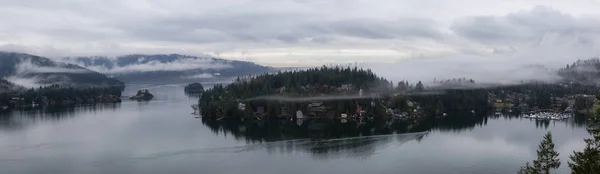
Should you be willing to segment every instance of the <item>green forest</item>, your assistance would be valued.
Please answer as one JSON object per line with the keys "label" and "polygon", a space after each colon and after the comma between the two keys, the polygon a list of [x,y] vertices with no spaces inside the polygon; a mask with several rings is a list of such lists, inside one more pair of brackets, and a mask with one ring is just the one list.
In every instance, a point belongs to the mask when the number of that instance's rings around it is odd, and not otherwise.
{"label": "green forest", "polygon": [[321,117],[339,117],[343,114],[350,116],[356,115],[362,112],[369,117],[403,116],[408,117],[440,116],[444,113],[457,111],[486,112],[493,109],[506,109],[523,111],[541,109],[549,109],[561,112],[569,108],[583,109],[592,107],[594,99],[581,94],[594,94],[599,89],[595,86],[572,83],[550,83],[532,82],[492,87],[479,87],[475,80],[463,78],[434,81],[433,86],[429,87],[420,82],[412,84],[407,81],[402,81],[395,83],[375,75],[371,70],[365,69],[345,67],[324,67],[302,70],[288,71],[241,78],[237,78],[234,82],[226,86],[219,84],[204,91],[199,101],[202,116],[210,118],[270,118],[293,117],[298,110],[308,116]]}
{"label": "green forest", "polygon": [[[392,82],[377,76],[370,70],[356,68],[324,67],[305,70],[284,72],[236,79],[232,84],[226,86],[216,85],[204,92],[199,102],[201,113],[204,117],[215,118],[236,118],[267,117],[271,118],[284,117],[289,117],[298,111],[318,117],[338,117],[342,114],[356,115],[362,112],[370,117],[383,117],[397,115],[408,117],[421,117],[425,115],[432,115],[441,114],[447,108],[458,110],[487,109],[487,92],[481,89],[432,91],[428,93],[422,83],[410,84],[404,80],[396,85]],[[251,99],[259,96],[283,97],[287,100]],[[312,100],[293,100],[304,97],[317,97]],[[319,105],[316,109],[313,105]]]}
{"label": "green forest", "polygon": [[0,107],[17,108],[29,108],[39,106],[71,106],[77,104],[113,103],[121,101],[120,97],[122,92],[121,87],[99,87],[77,88],[67,86],[52,85],[44,87],[34,88],[26,90],[9,91],[0,93]]}

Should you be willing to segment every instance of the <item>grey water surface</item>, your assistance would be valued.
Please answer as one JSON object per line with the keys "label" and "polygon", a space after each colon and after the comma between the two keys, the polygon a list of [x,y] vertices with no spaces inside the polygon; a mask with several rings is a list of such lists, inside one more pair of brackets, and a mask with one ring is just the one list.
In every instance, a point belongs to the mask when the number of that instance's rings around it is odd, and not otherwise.
{"label": "grey water surface", "polygon": [[583,125],[572,120],[543,122],[513,117],[485,117],[475,121],[463,122],[459,119],[435,125],[423,132],[398,133],[378,124],[364,132],[359,131],[355,134],[346,134],[330,130],[350,130],[349,123],[332,125],[328,132],[305,132],[296,122],[227,124],[219,123],[206,123],[192,115],[191,105],[196,103],[198,98],[184,94],[182,85],[128,87],[124,94],[131,95],[139,88],[147,88],[156,95],[154,100],[147,102],[137,102],[125,100],[121,103],[89,107],[80,107],[55,111],[16,111],[0,117],[0,173],[14,174],[23,173],[63,173],[67,174],[98,173],[137,173],[141,174],[182,173],[230,174],[234,173],[291,174],[300,173],[325,174],[337,173],[350,174],[379,173],[417,173],[421,174],[432,173],[456,174],[473,173],[514,173],[527,161],[534,160],[538,143],[546,131],[551,131],[563,164],[556,173],[568,173],[567,160],[572,151],[581,149],[584,145],[583,138],[588,136]]}

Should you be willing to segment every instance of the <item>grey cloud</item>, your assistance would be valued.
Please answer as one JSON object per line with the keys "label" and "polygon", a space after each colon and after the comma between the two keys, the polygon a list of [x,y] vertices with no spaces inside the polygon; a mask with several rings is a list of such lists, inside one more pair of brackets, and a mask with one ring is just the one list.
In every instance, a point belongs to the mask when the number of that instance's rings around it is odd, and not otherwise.
{"label": "grey cloud", "polygon": [[409,18],[394,20],[364,19],[327,19],[317,14],[293,13],[252,13],[250,14],[229,14],[198,16],[181,16],[152,19],[136,23],[129,23],[115,24],[130,34],[140,38],[151,38],[163,41],[207,43],[218,42],[270,42],[274,41],[286,43],[296,43],[302,41],[321,43],[325,41],[330,41],[338,37],[350,37],[364,39],[413,39],[417,38],[438,39],[443,36],[442,32],[435,28],[435,22],[425,19]]}
{"label": "grey cloud", "polygon": [[98,72],[112,74],[126,73],[137,72],[160,71],[181,71],[197,69],[222,69],[231,68],[231,65],[221,62],[216,61],[211,58],[190,58],[182,57],[176,60],[168,62],[162,62],[157,60],[145,61],[144,62],[145,56],[140,56],[137,63],[125,65],[119,65],[117,58],[107,58],[103,57],[92,59],[94,61],[98,61],[97,64],[87,64],[83,61],[79,61],[75,58],[65,58],[60,60],[70,63],[79,65]]}
{"label": "grey cloud", "polygon": [[[0,38],[0,50],[16,51],[55,57],[100,55],[111,56],[138,53],[142,54],[175,53],[197,55],[204,53],[212,53],[234,59],[251,58],[261,63],[272,65],[288,62],[286,66],[329,63],[373,61],[390,62],[395,59],[410,58],[416,59],[448,56],[461,57],[465,55],[490,56],[521,54],[528,51],[528,59],[538,59],[540,52],[563,52],[567,59],[585,58],[597,55],[600,25],[594,6],[586,3],[555,1],[513,1],[493,0],[489,1],[467,0],[444,2],[430,0],[374,1],[350,0],[346,1],[328,0],[220,0],[180,0],[160,1],[138,0],[59,0],[51,1],[25,0],[1,0],[0,5]],[[354,50],[351,54],[326,54],[338,50]],[[249,51],[240,58],[236,52],[244,49]],[[537,4],[545,4],[554,8],[540,6],[533,8]],[[486,8],[496,4],[498,8],[490,9]],[[531,47],[541,47],[531,52]],[[521,12],[514,9],[528,9]]]}
{"label": "grey cloud", "polygon": [[450,27],[455,33],[468,39],[486,44],[504,44],[527,43],[535,45],[542,43],[551,35],[557,36],[552,44],[561,43],[565,39],[574,39],[580,44],[591,44],[593,41],[586,39],[587,35],[600,35],[600,24],[598,20],[582,18],[576,18],[570,15],[548,7],[542,6],[537,6],[528,11],[522,11],[502,16],[477,16],[464,18],[456,21]]}

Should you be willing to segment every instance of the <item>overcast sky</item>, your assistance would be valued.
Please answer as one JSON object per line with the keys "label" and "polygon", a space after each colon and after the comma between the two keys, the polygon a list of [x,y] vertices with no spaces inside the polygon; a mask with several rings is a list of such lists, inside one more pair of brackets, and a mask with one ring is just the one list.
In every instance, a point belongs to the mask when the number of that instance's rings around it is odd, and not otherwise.
{"label": "overcast sky", "polygon": [[210,54],[230,59],[251,60],[261,64],[276,66],[303,66],[333,63],[368,62],[396,63],[401,61],[429,59],[445,61],[465,61],[485,59],[491,57],[501,59],[505,57],[532,62],[556,61],[562,63],[578,59],[598,56],[600,46],[600,0],[447,0],[270,0],[0,0],[0,50],[24,52],[50,57],[100,55],[117,55],[137,53],[178,53],[194,55]]}

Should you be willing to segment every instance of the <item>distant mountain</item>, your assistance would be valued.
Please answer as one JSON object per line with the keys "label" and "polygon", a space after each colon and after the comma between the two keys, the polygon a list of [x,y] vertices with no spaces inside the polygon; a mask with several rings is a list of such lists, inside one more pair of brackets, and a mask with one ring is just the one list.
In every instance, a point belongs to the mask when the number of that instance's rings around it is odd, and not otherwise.
{"label": "distant mountain", "polygon": [[68,85],[80,87],[95,86],[109,86],[124,87],[124,83],[118,80],[106,76],[98,72],[92,71],[77,65],[57,62],[47,58],[38,56],[20,53],[0,52],[0,77],[13,83],[27,87],[34,87],[53,84]]}
{"label": "distant mountain", "polygon": [[568,65],[564,68],[560,69],[558,72],[559,74],[565,81],[570,82],[595,85],[600,85],[600,59],[596,58],[586,60],[579,60],[570,65]]}
{"label": "distant mountain", "polygon": [[221,59],[208,56],[202,57],[174,54],[145,55],[139,54],[116,57],[103,57],[99,56],[91,57],[74,57],[64,58],[65,62],[73,63],[108,75],[120,80],[131,83],[140,82],[154,82],[159,81],[163,82],[186,81],[196,81],[200,79],[231,78],[242,76],[258,74],[274,71],[273,68],[256,64],[251,62]]}

